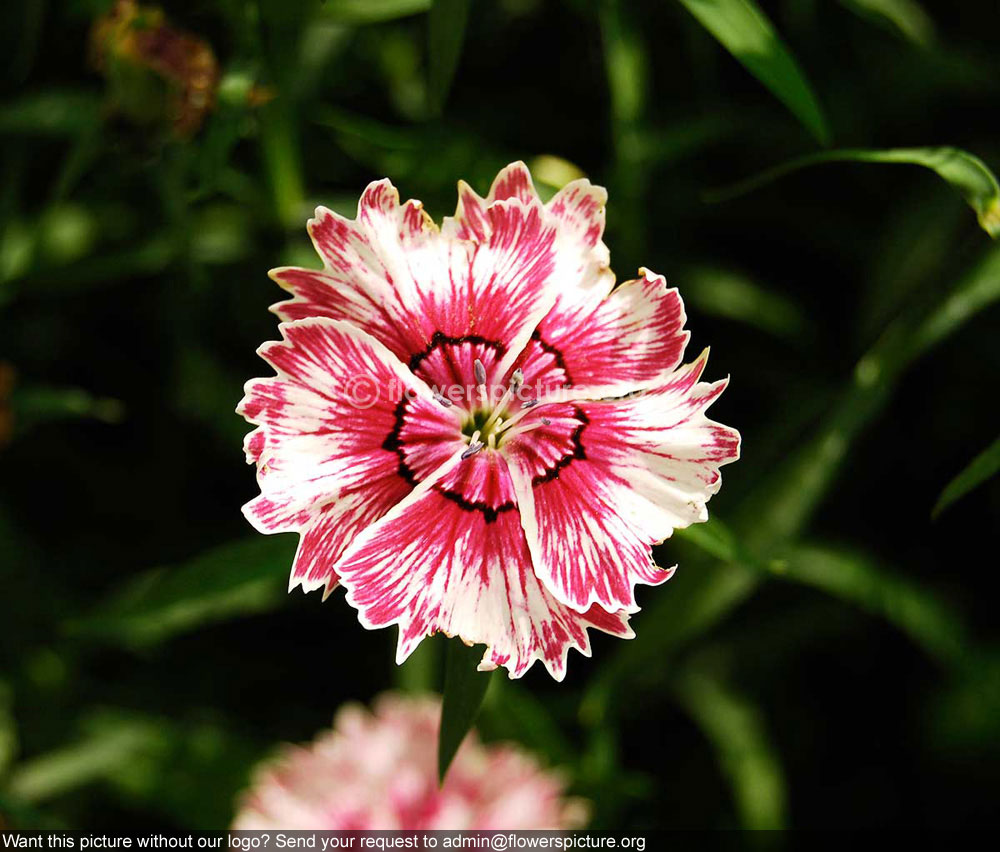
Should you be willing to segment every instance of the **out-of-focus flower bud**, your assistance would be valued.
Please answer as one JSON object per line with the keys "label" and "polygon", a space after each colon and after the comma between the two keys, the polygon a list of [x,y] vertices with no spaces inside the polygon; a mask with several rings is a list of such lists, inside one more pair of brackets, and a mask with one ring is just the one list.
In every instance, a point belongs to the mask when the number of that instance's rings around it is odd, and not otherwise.
{"label": "out-of-focus flower bud", "polygon": [[208,42],[201,38],[172,27],[161,9],[139,5],[133,0],[119,0],[110,12],[95,21],[91,34],[91,47],[94,64],[108,80],[114,107],[137,123],[169,122],[175,134],[183,138],[191,136],[201,125],[205,116],[214,106],[220,74],[217,60]]}

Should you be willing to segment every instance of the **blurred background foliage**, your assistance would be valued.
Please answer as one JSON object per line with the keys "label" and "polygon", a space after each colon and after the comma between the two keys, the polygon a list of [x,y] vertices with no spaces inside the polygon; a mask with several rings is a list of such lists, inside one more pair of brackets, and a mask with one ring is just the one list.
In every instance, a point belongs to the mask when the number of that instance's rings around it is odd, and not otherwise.
{"label": "blurred background foliage", "polygon": [[238,510],[256,489],[240,448],[245,425],[233,412],[245,379],[263,373],[254,348],[276,334],[268,267],[313,262],[303,223],[318,202],[351,216],[363,185],[385,175],[439,218],[452,211],[459,176],[484,193],[498,167],[521,157],[545,194],[582,172],[610,189],[607,238],[621,280],[642,264],[667,275],[688,302],[693,352],[712,344],[711,377],[734,377],[713,415],[744,432],[744,454],[712,505],[713,520],[659,547],[658,561],[682,566],[667,587],[642,591],[635,642],[597,638],[593,660],[574,655],[562,686],[537,669],[518,683],[494,677],[479,726],[486,738],[515,739],[571,772],[575,791],[596,801],[594,827],[763,827],[958,826],[993,820],[1000,774],[1000,645],[995,612],[998,332],[1000,206],[988,164],[1000,165],[1000,60],[995,2],[932,3],[913,0],[606,0],[175,0],[159,8],[96,0],[13,0],[5,5],[0,64],[0,822],[19,827],[224,827],[251,766],[282,741],[309,740],[341,704],[386,690],[440,688],[441,641],[430,641],[401,670],[392,666],[393,631],[364,632],[342,599],[284,593],[295,537],[252,534]]}

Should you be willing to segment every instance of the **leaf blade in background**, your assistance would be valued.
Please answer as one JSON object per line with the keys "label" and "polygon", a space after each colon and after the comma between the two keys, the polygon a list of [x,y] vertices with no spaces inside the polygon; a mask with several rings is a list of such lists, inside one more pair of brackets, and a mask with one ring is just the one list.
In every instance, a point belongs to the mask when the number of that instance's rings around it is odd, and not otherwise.
{"label": "leaf blade in background", "polygon": [[[632,681],[652,671],[658,671],[664,657],[675,651],[694,637],[706,633],[751,596],[758,587],[763,574],[758,570],[737,562],[718,561],[696,566],[695,570],[679,572],[671,581],[671,594],[663,595],[645,609],[648,621],[659,626],[657,634],[647,635],[644,642],[624,645],[605,661],[587,688],[580,706],[580,718],[588,726],[595,727],[605,723],[613,708],[622,708],[622,703],[615,700],[617,686],[626,681]],[[707,550],[719,544],[708,539],[699,542],[692,536],[685,537]]]}
{"label": "leaf blade in background", "polygon": [[[733,525],[740,543],[756,554],[766,554],[801,533],[832,482],[856,437],[882,410],[903,371],[984,308],[1000,299],[1000,246],[991,246],[981,259],[932,309],[899,317],[872,348],[859,360],[851,383],[819,429],[745,499]],[[645,642],[625,644],[607,660],[585,694],[580,717],[591,726],[601,724],[617,703],[611,701],[617,684],[640,675],[649,665],[713,627],[754,594],[767,574],[758,568],[723,560],[698,567],[697,573],[680,572],[672,581],[671,595],[663,595],[645,609],[647,621],[667,627],[646,637]],[[723,541],[688,539],[708,550],[725,546]]]}
{"label": "leaf blade in background", "polygon": [[54,387],[38,385],[17,386],[11,396],[11,407],[17,432],[26,431],[40,424],[69,419],[91,419],[111,425],[120,423],[124,416],[124,405],[120,400],[104,397],[96,397],[81,388],[69,387]]}
{"label": "leaf blade in background", "polygon": [[775,570],[777,576],[805,584],[857,605],[869,613],[883,618],[907,635],[933,657],[944,663],[953,664],[961,662],[966,643],[966,632],[960,619],[943,605],[934,595],[906,577],[890,573],[862,555],[834,548],[806,545],[798,545],[787,551]]}
{"label": "leaf blade in background", "polygon": [[13,689],[4,681],[0,679],[0,778],[4,777],[15,759],[18,751],[18,737],[16,721],[13,712]]}
{"label": "leaf blade in background", "polygon": [[449,639],[447,643],[444,686],[438,747],[438,768],[439,782],[443,783],[454,756],[474,724],[483,702],[490,682],[490,672],[481,672],[476,669],[483,653],[474,646],[466,646],[458,637]]}
{"label": "leaf blade in background", "polygon": [[992,477],[1000,470],[1000,437],[971,461],[956,477],[949,482],[939,497],[932,511],[932,517],[936,518],[949,506]]}
{"label": "leaf blade in background", "polygon": [[[241,733],[225,720],[194,711],[178,718],[141,713],[129,708],[109,706],[87,709],[73,725],[77,732],[67,742],[18,765],[0,792],[0,804],[23,821],[23,827],[35,827],[39,821],[33,805],[44,805],[47,813],[51,801],[94,784],[103,784],[111,796],[124,804],[138,801],[149,802],[151,811],[193,829],[212,829],[230,820],[236,793],[246,785],[250,769],[266,754],[267,744]],[[205,795],[210,788],[219,795]]]}
{"label": "leaf blade in background", "polygon": [[787,795],[784,773],[759,710],[711,672],[691,665],[678,676],[674,685],[675,695],[706,736],[716,753],[719,764],[730,785],[740,816],[743,828],[755,830],[783,829],[786,823]]}
{"label": "leaf blade in background", "polygon": [[608,0],[599,5],[599,20],[602,40],[604,65],[609,97],[609,114],[614,156],[609,183],[614,187],[620,217],[617,232],[618,250],[627,256],[637,256],[647,237],[648,221],[638,212],[643,208],[649,187],[643,176],[648,145],[644,144],[644,120],[649,96],[651,63],[648,48],[632,15],[632,9],[620,0]]}
{"label": "leaf blade in background", "polygon": [[445,105],[459,62],[472,0],[434,0],[430,10],[428,24],[428,105],[432,115],[440,115]]}
{"label": "leaf blade in background", "polygon": [[155,569],[138,576],[87,616],[68,622],[65,628],[71,636],[123,642],[134,647],[146,647],[207,624],[233,617],[267,611],[280,605],[286,596],[287,572],[296,546],[289,536],[258,536],[219,547],[178,566]]}
{"label": "leaf blade in background", "polygon": [[706,193],[705,200],[710,203],[729,200],[761,187],[779,178],[810,166],[834,162],[853,162],[918,165],[932,170],[959,192],[976,214],[981,227],[993,238],[1000,238],[1000,186],[996,177],[981,159],[966,151],[949,146],[936,147],[885,149],[845,149],[815,153],[779,165],[728,187]]}
{"label": "leaf blade in background", "polygon": [[932,20],[922,6],[913,0],[841,0],[841,4],[863,17],[885,24],[916,45],[927,48],[935,41],[935,28]]}
{"label": "leaf blade in background", "polygon": [[13,135],[61,137],[65,136],[74,137],[83,135],[94,130],[101,123],[101,98],[97,93],[88,91],[48,90],[24,95],[0,106],[0,132]]}
{"label": "leaf blade in background", "polygon": [[543,202],[547,202],[561,189],[567,184],[574,180],[585,178],[585,174],[580,168],[570,161],[553,155],[544,154],[533,157],[527,164],[538,192]]}
{"label": "leaf blade in background", "polygon": [[16,799],[28,803],[35,803],[53,798],[67,791],[107,777],[137,758],[140,754],[157,747],[163,736],[159,727],[146,720],[127,723],[120,720],[114,725],[101,725],[74,743],[41,755],[16,767],[3,790]]}
{"label": "leaf blade in background", "polygon": [[756,78],[774,94],[800,121],[820,143],[827,144],[830,136],[824,114],[804,74],[768,19],[752,0],[678,0],[682,5]]}
{"label": "leaf blade in background", "polygon": [[693,524],[685,528],[674,531],[674,536],[691,542],[707,553],[725,562],[736,562],[741,555],[739,545],[732,531],[728,528],[715,516],[703,523]]}
{"label": "leaf blade in background", "polygon": [[352,25],[384,22],[425,12],[432,6],[432,0],[327,0],[321,7],[323,15],[338,23]]}
{"label": "leaf blade in background", "polygon": [[745,534],[744,543],[759,553],[788,541],[803,530],[829,489],[854,441],[884,408],[904,371],[919,358],[959,328],[975,314],[1000,299],[1000,246],[993,245],[972,269],[929,310],[922,308],[900,316],[857,363],[851,381],[816,433],[802,444],[755,489],[754,500],[748,500],[733,526]]}
{"label": "leaf blade in background", "polygon": [[791,300],[759,284],[738,271],[706,266],[700,266],[681,271],[676,279],[683,282],[685,302],[705,313],[744,323],[780,338],[793,341],[802,338],[811,326],[803,311]]}

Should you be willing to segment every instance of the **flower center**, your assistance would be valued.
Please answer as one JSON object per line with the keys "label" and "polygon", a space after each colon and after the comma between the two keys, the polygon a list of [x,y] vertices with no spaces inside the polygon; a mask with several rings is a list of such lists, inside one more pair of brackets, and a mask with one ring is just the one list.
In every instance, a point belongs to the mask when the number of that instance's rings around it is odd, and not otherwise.
{"label": "flower center", "polygon": [[487,388],[487,373],[481,361],[477,358],[474,363],[475,384],[482,404],[472,409],[462,426],[462,433],[468,443],[468,448],[463,454],[463,458],[468,458],[485,448],[497,449],[506,434],[519,434],[543,424],[548,426],[548,419],[542,418],[540,424],[514,429],[526,413],[538,402],[534,399],[523,400],[519,393],[523,385],[523,373],[519,368],[512,373],[509,386],[503,389],[499,399],[493,402]]}

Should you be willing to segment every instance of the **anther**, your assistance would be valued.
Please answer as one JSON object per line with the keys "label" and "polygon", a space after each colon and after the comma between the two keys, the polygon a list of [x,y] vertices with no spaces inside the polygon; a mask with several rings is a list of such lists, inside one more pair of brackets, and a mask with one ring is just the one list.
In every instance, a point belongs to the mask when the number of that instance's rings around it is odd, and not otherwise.
{"label": "anther", "polygon": [[482,386],[486,385],[487,377],[486,370],[481,360],[477,358],[474,362],[474,372],[477,385]]}
{"label": "anther", "polygon": [[461,454],[461,459],[464,460],[469,458],[483,449],[485,445],[481,442],[477,441]]}
{"label": "anther", "polygon": [[545,417],[541,417],[540,419],[542,424],[546,426],[552,425],[551,424],[551,420]]}
{"label": "anther", "polygon": [[535,406],[540,402],[537,398],[533,399],[527,401],[522,404],[521,409],[527,409],[531,408]]}
{"label": "anther", "polygon": [[434,398],[438,403],[447,408],[452,406],[453,402],[436,391],[432,394]]}

